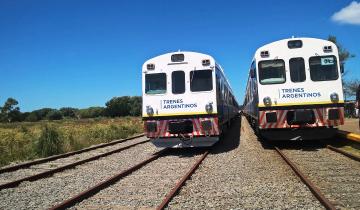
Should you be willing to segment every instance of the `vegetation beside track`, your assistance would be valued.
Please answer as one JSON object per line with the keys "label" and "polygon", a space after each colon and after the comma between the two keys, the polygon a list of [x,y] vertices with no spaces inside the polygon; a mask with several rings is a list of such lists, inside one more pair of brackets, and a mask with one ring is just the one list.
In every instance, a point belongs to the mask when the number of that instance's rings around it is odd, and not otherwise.
{"label": "vegetation beside track", "polygon": [[54,121],[26,122],[12,123],[0,123],[0,167],[15,161],[23,161],[67,152],[81,149],[96,144],[108,142],[115,139],[126,138],[136,134],[142,133],[142,122],[140,117],[122,117],[118,118],[105,118],[83,119],[79,120],[73,119]]}

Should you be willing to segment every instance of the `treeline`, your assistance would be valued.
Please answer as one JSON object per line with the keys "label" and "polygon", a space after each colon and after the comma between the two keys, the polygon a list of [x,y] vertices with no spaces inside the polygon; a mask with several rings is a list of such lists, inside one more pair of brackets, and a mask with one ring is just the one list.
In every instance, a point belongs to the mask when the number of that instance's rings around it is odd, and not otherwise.
{"label": "treeline", "polygon": [[83,109],[79,109],[70,107],[64,107],[59,109],[45,108],[40,109],[29,112],[21,112],[17,100],[9,97],[2,107],[0,107],[0,122],[20,122],[25,121],[30,122],[34,122],[42,120],[60,120],[65,118],[69,119],[73,118],[74,119],[95,118],[100,117],[109,117],[132,116],[141,116],[142,98],[139,96],[124,96],[120,97],[115,97],[105,103],[105,107],[91,107]]}

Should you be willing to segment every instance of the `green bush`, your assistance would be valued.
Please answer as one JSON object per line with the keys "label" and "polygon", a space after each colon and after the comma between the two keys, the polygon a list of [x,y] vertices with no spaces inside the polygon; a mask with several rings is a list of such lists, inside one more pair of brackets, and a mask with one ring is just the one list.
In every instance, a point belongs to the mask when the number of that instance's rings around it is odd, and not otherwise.
{"label": "green bush", "polygon": [[39,156],[44,157],[59,154],[63,152],[63,143],[64,145],[63,139],[58,131],[53,127],[46,125],[43,129],[36,145],[36,152]]}

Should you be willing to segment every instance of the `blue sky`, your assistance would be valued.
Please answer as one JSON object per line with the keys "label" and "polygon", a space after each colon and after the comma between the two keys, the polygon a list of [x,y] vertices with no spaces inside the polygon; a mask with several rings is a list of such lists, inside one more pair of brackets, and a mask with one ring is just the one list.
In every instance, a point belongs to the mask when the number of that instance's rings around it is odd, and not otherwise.
{"label": "blue sky", "polygon": [[254,53],[257,48],[267,43],[292,36],[303,37],[327,38],[329,34],[335,35],[345,48],[358,56],[347,62],[346,67],[349,72],[346,77],[360,79],[360,25],[358,17],[349,17],[342,13],[332,18],[335,13],[350,5],[353,1],[325,1],[321,0],[301,1],[290,0],[282,1],[262,1],[258,0],[246,1],[193,1],[189,0],[175,1],[141,1],[131,0],[127,1],[91,0],[31,0],[0,0],[0,105],[9,97],[17,98],[22,112],[47,107],[53,108],[68,107],[83,108],[93,106],[104,106],[105,102],[115,96],[132,95],[141,95],[141,66],[147,59],[165,53],[178,50],[202,52],[212,55],[223,66],[238,99],[242,103],[246,83],[247,71]]}

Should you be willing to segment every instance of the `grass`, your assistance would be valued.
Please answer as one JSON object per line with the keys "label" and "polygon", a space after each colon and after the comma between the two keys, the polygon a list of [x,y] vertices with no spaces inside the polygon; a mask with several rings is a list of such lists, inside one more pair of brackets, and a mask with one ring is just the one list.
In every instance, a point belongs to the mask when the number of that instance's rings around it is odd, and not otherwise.
{"label": "grass", "polygon": [[50,121],[11,123],[0,123],[0,167],[8,164],[12,162],[16,162],[34,159],[81,149],[95,144],[104,143],[117,139],[124,138],[137,134],[142,133],[142,122],[140,117],[124,117],[120,118],[101,118],[91,119]]}

